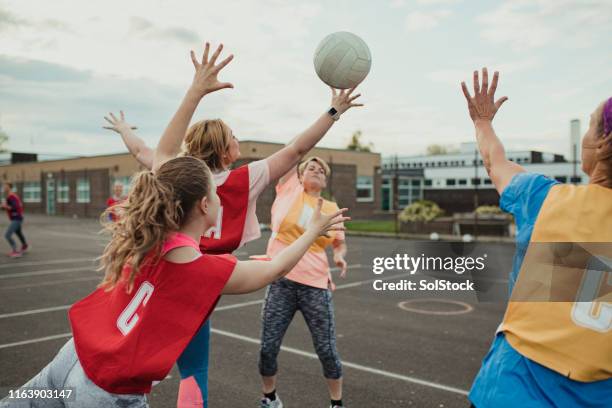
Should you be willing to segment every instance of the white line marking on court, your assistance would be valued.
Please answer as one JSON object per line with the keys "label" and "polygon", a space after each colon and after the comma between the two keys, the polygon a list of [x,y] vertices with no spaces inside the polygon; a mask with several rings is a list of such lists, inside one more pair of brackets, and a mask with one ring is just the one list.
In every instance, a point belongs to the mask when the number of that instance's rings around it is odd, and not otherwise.
{"label": "white line marking on court", "polygon": [[66,232],[51,231],[47,230],[42,230],[41,232],[46,234],[64,237],[71,238],[85,239],[100,240],[106,240],[110,237],[106,237],[102,235],[98,235],[97,233],[87,234],[78,234]]}
{"label": "white line marking on court", "polygon": [[63,338],[71,337],[73,333],[69,332],[71,333],[66,333],[39,338],[22,341],[4,344],[0,344],[0,349],[15,347],[19,346],[47,341]]}
{"label": "white line marking on court", "polygon": [[16,273],[10,274],[0,274],[0,279],[17,278],[33,276],[45,275],[50,274],[57,274],[73,272],[95,272],[93,267],[73,267],[75,268],[56,269],[46,270],[27,272]]}
{"label": "white line marking on court", "polygon": [[[466,396],[468,395],[468,391],[438,383],[374,368],[369,367],[359,364],[342,360],[343,367],[348,367],[353,369],[394,379],[412,383],[436,389],[454,393]],[[48,341],[63,338],[71,337],[73,333],[65,333],[56,335],[0,345],[0,349],[8,348]],[[249,343],[259,345],[261,340],[213,328],[211,330],[213,333]],[[282,346],[281,350],[304,357],[318,360],[318,355],[291,347]]]}
{"label": "white line marking on court", "polygon": [[[343,367],[347,367],[366,372],[395,379],[413,383],[428,387],[455,393],[467,396],[469,391],[413,377],[403,375],[350,362],[342,360]],[[212,328],[211,332],[224,336],[250,343],[259,345],[261,340],[221,330]],[[319,359],[316,354],[290,347],[285,346],[281,346],[281,350],[290,353],[317,360]]]}
{"label": "white line marking on court", "polygon": [[68,309],[72,305],[63,305],[61,306],[51,307],[24,311],[4,314],[0,314],[0,319],[13,317],[30,315],[35,314],[64,310]]}
{"label": "white line marking on court", "polygon": [[26,288],[36,287],[43,286],[48,286],[75,282],[97,280],[101,280],[101,277],[97,276],[93,276],[91,277],[78,278],[70,279],[66,279],[51,281],[46,281],[37,283],[25,284],[9,286],[0,287],[0,290],[6,290]]}
{"label": "white line marking on court", "polygon": [[52,260],[40,261],[20,262],[0,264],[0,269],[7,268],[13,268],[27,266],[32,266],[47,265],[56,264],[71,263],[84,262],[89,261],[93,263],[96,260],[93,258],[75,258],[71,259]]}
{"label": "white line marking on court", "polygon": [[[336,290],[340,290],[360,286],[364,284],[372,282],[376,280],[381,280],[383,281],[390,280],[411,275],[411,273],[405,273],[382,278],[370,279],[336,286]],[[264,298],[259,300],[245,302],[216,307],[213,313],[217,311],[221,311],[239,308],[246,307],[264,303]],[[356,268],[361,267],[361,264],[349,265],[348,268]]]}
{"label": "white line marking on court", "polygon": [[[434,315],[456,315],[468,313],[474,310],[473,306],[465,302],[446,299],[410,299],[412,300],[403,301],[398,303],[398,307],[403,310],[421,314]],[[456,310],[440,311],[425,309],[415,306],[415,304],[422,303],[428,303],[442,303],[460,306],[460,309]]]}
{"label": "white line marking on court", "polygon": [[[60,306],[29,310],[4,314],[0,314],[0,319],[20,316],[37,314],[67,309],[72,305],[64,305]],[[400,274],[377,279],[370,279],[337,286],[335,290],[340,290],[359,286],[377,280],[391,280],[409,275],[412,273],[403,273],[405,274]],[[212,312],[228,310],[261,304],[265,301],[261,299],[251,301],[215,307],[217,308]],[[360,263],[348,266],[350,268],[356,268],[361,267]],[[95,279],[99,279],[96,276]]]}
{"label": "white line marking on court", "polygon": [[230,309],[240,308],[248,306],[255,305],[263,303],[263,300],[254,300],[256,301],[242,302],[244,303],[233,304],[222,306],[220,306],[216,307],[213,313],[217,311],[229,310]]}

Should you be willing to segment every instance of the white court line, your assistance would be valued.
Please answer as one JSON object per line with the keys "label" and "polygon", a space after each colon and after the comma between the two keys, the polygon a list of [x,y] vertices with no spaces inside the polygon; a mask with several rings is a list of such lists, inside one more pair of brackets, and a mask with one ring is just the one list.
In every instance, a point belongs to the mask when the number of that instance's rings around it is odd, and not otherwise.
{"label": "white court line", "polygon": [[1,264],[0,269],[27,266],[49,265],[53,264],[72,263],[91,261],[92,263],[96,260],[93,258],[75,258],[71,259],[52,260],[40,261],[20,262]]}
{"label": "white court line", "polygon": [[[0,314],[0,319],[7,318],[44,313],[55,311],[68,309],[71,305],[64,305],[60,306],[16,312],[4,314]],[[390,280],[406,276],[412,273],[407,273],[384,277],[379,279],[378,278],[365,280],[337,286],[335,290],[340,290],[355,287],[378,280]],[[228,310],[261,304],[265,301],[263,299],[221,306],[216,307],[213,312]],[[362,266],[359,263],[354,265],[349,265],[348,268],[358,268]]]}
{"label": "white court line", "polygon": [[240,303],[221,306],[216,307],[213,313],[217,311],[220,311],[232,309],[245,307],[253,305],[262,304],[264,300],[255,300],[253,301],[252,301]]}
{"label": "white court line", "polygon": [[[390,280],[411,275],[411,273],[405,273],[401,274],[380,278],[370,279],[336,286],[336,290],[340,290],[360,286],[364,284],[373,282],[376,280],[381,280],[383,281]],[[221,311],[245,307],[264,303],[264,299],[252,301],[216,307],[213,313],[217,311]],[[349,266],[348,268],[355,267],[362,267],[358,264]]]}
{"label": "white court line", "polygon": [[15,347],[19,346],[24,345],[42,342],[63,338],[71,337],[73,333],[69,332],[71,333],[66,333],[39,338],[22,341],[11,343],[4,344],[0,344],[0,349]]}
{"label": "white court line", "polygon": [[[18,312],[4,314],[0,314],[0,319],[21,316],[44,313],[49,312],[68,309],[72,305],[64,305],[60,306],[38,309],[29,310]],[[256,300],[252,301],[216,307],[214,311],[220,311],[249,306],[263,303],[263,300]],[[357,268],[362,266],[359,264],[347,266],[350,268]],[[357,284],[361,284],[365,282],[370,282],[369,281],[356,282]],[[349,284],[350,287],[355,286],[355,284]],[[345,287],[339,287],[336,289],[341,289]]]}
{"label": "white court line", "polygon": [[[432,388],[467,396],[469,391],[413,377],[403,375],[350,362],[342,360],[342,366],[352,368],[357,370],[379,375]],[[211,332],[220,335],[228,337],[250,343],[260,345],[260,339],[253,338],[217,329],[211,328]],[[286,346],[281,346],[281,350],[290,353],[317,360],[319,359],[317,354]]]}
{"label": "white court line", "polygon": [[16,273],[10,274],[0,274],[0,279],[17,278],[33,276],[45,275],[50,274],[57,274],[73,272],[95,272],[93,266],[88,268],[84,267],[79,267],[60,269],[56,269],[37,271]]}
{"label": "white court line", "polygon": [[[467,396],[469,391],[438,383],[374,368],[342,360],[342,365],[349,368],[398,380],[436,389]],[[23,341],[5,344],[0,345],[0,349],[8,348],[58,339],[71,337],[72,333],[61,334]],[[213,333],[249,343],[259,345],[261,340],[213,328],[211,331]],[[318,355],[291,347],[283,346],[280,349],[285,352],[298,355],[304,357],[318,360]]]}
{"label": "white court line", "polygon": [[3,314],[0,314],[0,319],[7,318],[15,317],[49,312],[68,309],[72,305],[64,305],[60,306],[29,310],[25,311]]}
{"label": "white court line", "polygon": [[96,233],[88,234],[78,234],[66,232],[52,231],[46,230],[41,230],[40,233],[46,234],[64,237],[73,238],[85,239],[100,240],[105,240],[109,238],[102,235]]}
{"label": "white court line", "polygon": [[[85,262],[91,262],[93,266],[97,258],[75,258],[71,259],[53,260],[40,261],[20,262],[0,264],[0,269],[9,268],[15,268],[29,266],[51,265],[54,264],[74,263]],[[240,252],[234,255],[241,256],[248,255],[248,253],[244,252]]]}
{"label": "white court line", "polygon": [[49,286],[67,283],[96,280],[101,281],[101,276],[93,276],[91,277],[78,278],[70,279],[66,279],[40,282],[36,283],[7,286],[0,287],[0,290],[6,290],[27,288],[43,286]]}

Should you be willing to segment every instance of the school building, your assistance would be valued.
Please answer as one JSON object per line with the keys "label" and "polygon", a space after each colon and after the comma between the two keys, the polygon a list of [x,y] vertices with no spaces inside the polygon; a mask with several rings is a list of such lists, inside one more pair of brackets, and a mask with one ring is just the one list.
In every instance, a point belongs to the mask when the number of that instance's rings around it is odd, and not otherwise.
{"label": "school building", "polygon": [[[26,213],[86,217],[98,217],[105,208],[113,186],[117,182],[124,184],[124,192],[127,193],[132,175],[144,169],[129,153],[82,157],[54,160],[39,160],[36,154],[13,153],[5,164],[0,164],[0,176],[2,180],[12,182],[16,191],[22,198]],[[381,157],[379,153],[359,152],[341,149],[316,148],[308,154],[318,156],[329,162],[332,172],[328,179],[327,196],[333,196],[339,206],[350,208],[351,216],[357,218],[369,218],[373,213],[380,212],[380,175]],[[240,141],[241,158],[236,166],[267,157],[282,148],[284,144],[256,141]],[[273,183],[261,195],[257,204],[257,215],[262,223],[269,223],[271,206],[275,196]]]}

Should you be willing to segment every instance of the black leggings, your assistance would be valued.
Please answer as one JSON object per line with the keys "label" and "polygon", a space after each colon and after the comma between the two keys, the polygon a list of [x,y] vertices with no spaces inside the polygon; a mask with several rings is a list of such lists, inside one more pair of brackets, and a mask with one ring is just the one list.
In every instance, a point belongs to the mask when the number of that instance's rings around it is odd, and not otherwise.
{"label": "black leggings", "polygon": [[312,287],[295,282],[285,278],[281,278],[268,287],[265,301],[262,311],[262,331],[259,367],[261,376],[274,376],[277,372],[277,359],[281,346],[282,340],[296,312],[301,311],[309,329],[315,349],[323,368],[324,377],[330,379],[338,379],[342,377],[342,367],[336,346],[335,321],[331,290]]}

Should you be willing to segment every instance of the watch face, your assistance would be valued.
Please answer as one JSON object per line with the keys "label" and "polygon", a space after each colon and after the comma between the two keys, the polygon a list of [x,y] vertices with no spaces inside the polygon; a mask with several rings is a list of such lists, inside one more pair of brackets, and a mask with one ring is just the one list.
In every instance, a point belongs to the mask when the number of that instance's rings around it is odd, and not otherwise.
{"label": "watch face", "polygon": [[328,112],[329,114],[333,116],[334,115],[338,112],[334,107],[331,107],[329,111]]}

